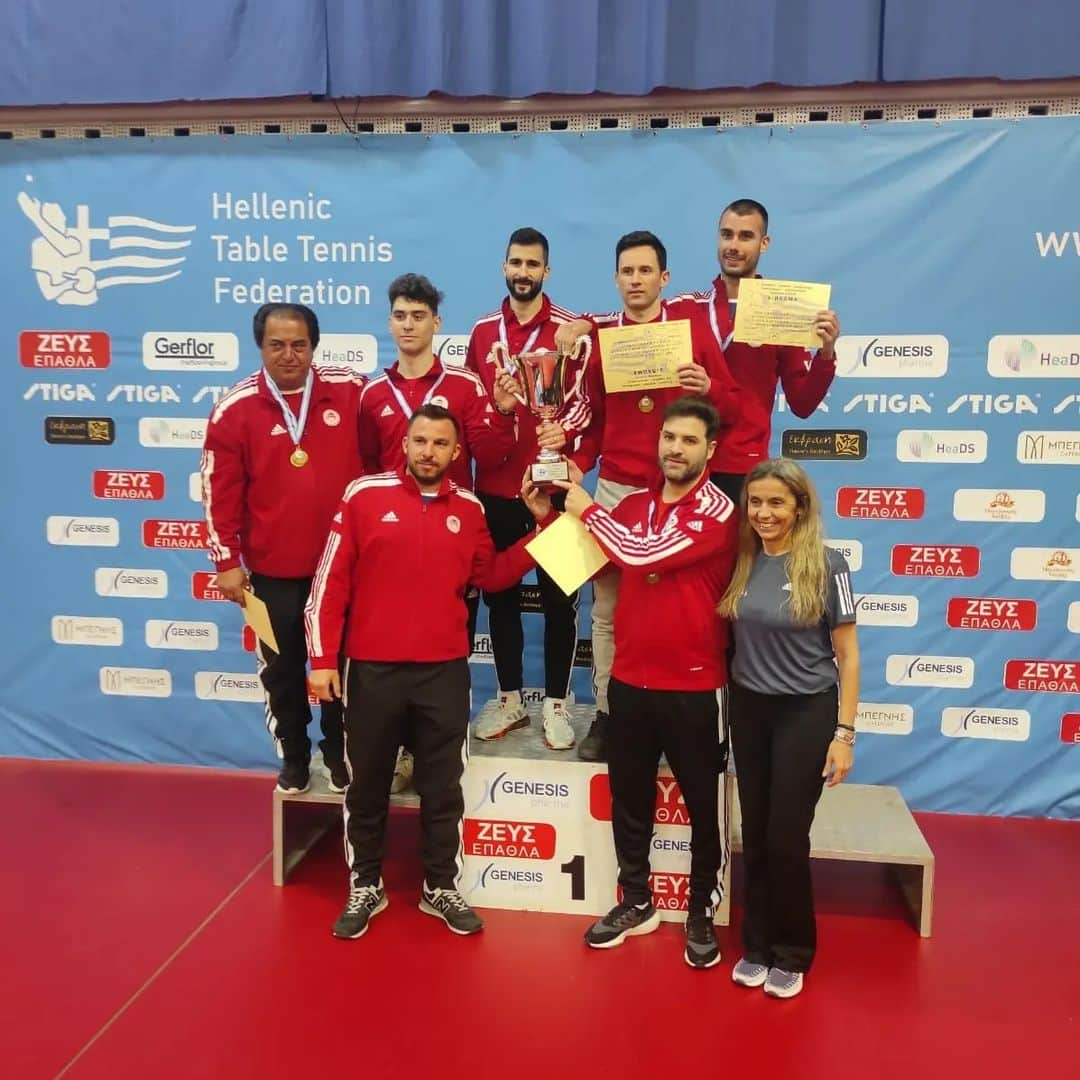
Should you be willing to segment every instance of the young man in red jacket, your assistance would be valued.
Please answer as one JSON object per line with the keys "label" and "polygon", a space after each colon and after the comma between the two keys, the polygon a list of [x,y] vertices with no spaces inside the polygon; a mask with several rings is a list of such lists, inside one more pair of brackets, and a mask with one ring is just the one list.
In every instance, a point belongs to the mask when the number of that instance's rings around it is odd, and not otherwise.
{"label": "young man in red jacket", "polygon": [[652,932],[660,923],[649,890],[649,857],[660,755],[664,753],[681,790],[691,821],[690,895],[684,957],[692,968],[712,967],[721,960],[713,924],[727,853],[720,780],[726,766],[727,626],[715,609],[730,580],[738,545],[738,516],[733,501],[709,482],[707,470],[721,424],[715,408],[705,399],[682,397],[665,408],[658,452],[661,475],[647,490],[631,492],[609,512],[576,484],[566,485],[566,512],[579,517],[622,575],[615,611],[615,654],[608,695],[610,707],[608,760],[612,799],[612,824],[623,899],[585,933],[585,941],[595,949],[617,946],[628,936]]}
{"label": "young man in red jacket", "polygon": [[[306,613],[312,687],[323,700],[344,699],[349,781],[343,813],[351,889],[346,907],[332,929],[335,937],[357,938],[366,932],[370,918],[388,905],[380,874],[391,779],[399,745],[406,740],[415,754],[415,785],[421,801],[422,852],[425,874],[419,909],[442,919],[455,934],[474,934],[484,925],[457,890],[462,863],[461,831],[464,808],[460,782],[466,760],[470,702],[465,594],[469,582],[496,591],[517,581],[535,564],[525,548],[529,536],[503,552],[495,552],[478,498],[449,479],[450,466],[461,453],[458,418],[443,407],[427,403],[414,412],[407,427],[404,468],[360,479],[349,487],[337,513],[315,577]],[[538,521],[549,516],[551,506],[526,483],[521,495]],[[344,687],[335,662],[344,641]]]}
{"label": "young man in red jacket", "polygon": [[[303,613],[312,580],[335,511],[346,486],[362,473],[356,411],[365,379],[347,367],[313,365],[312,356],[320,338],[316,313],[302,305],[266,304],[254,314],[254,340],[262,352],[263,368],[232,387],[214,407],[207,430],[201,464],[203,501],[217,585],[229,600],[242,605],[248,588],[267,604],[280,654],[260,642],[257,653],[267,702],[267,723],[283,758],[277,785],[282,792],[300,792],[308,787],[311,744],[306,730],[311,718],[307,689]],[[332,790],[343,791],[347,783],[340,704],[328,703],[321,709],[322,749]]]}
{"label": "young man in red jacket", "polygon": [[[556,328],[575,316],[551,302],[543,288],[550,272],[548,239],[535,228],[518,228],[509,238],[503,269],[508,294],[500,309],[478,320],[471,332],[465,365],[479,376],[489,394],[496,393],[498,377],[507,356],[545,350],[554,352]],[[560,423],[540,424],[525,405],[517,402],[517,438],[513,453],[500,465],[477,464],[476,487],[497,550],[505,549],[533,528],[533,517],[519,497],[524,470],[534,461],[540,448],[563,450],[567,437]],[[567,702],[577,635],[577,591],[570,598],[539,568],[536,576],[543,606],[545,689],[542,718],[545,743],[554,750],[572,749],[576,737],[569,721]],[[496,707],[480,716],[473,733],[483,740],[497,739],[530,722],[522,695],[524,642],[519,591],[515,588],[484,595],[489,611],[489,626],[499,689]],[[587,400],[581,395],[568,405],[564,420],[580,429],[587,427],[589,416]]]}
{"label": "young man in red jacket", "polygon": [[[723,425],[736,423],[742,398],[726,367],[722,352],[695,304],[670,305],[660,296],[669,279],[666,248],[652,232],[640,231],[624,235],[616,245],[616,284],[623,299],[623,310],[611,315],[591,317],[594,350],[585,380],[592,419],[573,458],[585,474],[600,460],[595,500],[609,510],[632,490],[650,486],[656,474],[656,449],[664,407],[688,392],[712,401]],[[606,392],[598,334],[599,327],[689,319],[693,354],[679,370],[680,386],[646,392]],[[609,713],[607,692],[614,651],[613,621],[619,577],[610,573],[595,580],[592,619],[593,677],[597,708],[596,720],[577,751],[583,760],[598,761],[606,760],[606,733]]]}

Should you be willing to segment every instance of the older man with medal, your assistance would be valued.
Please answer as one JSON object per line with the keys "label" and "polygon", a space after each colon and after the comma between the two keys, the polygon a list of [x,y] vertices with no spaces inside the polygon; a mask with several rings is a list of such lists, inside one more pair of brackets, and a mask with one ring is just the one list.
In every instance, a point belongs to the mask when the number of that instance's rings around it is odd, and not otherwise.
{"label": "older man with medal", "polygon": [[[739,407],[739,390],[728,371],[720,349],[704,321],[691,306],[672,312],[660,295],[669,279],[666,247],[652,232],[637,231],[626,234],[617,242],[615,282],[623,301],[623,310],[610,316],[593,317],[593,360],[584,379],[592,419],[571,459],[587,474],[600,458],[595,500],[602,507],[609,510],[633,490],[651,487],[657,475],[656,449],[666,405],[688,393],[709,399],[716,408],[722,425],[735,421]],[[661,328],[660,336],[682,333],[686,350],[668,384],[617,390],[608,386],[611,345],[605,341],[605,329],[673,323],[688,324]],[[596,720],[577,750],[582,760],[605,761],[609,718],[607,690],[615,651],[613,622],[619,575],[613,572],[595,579],[592,615],[593,674],[597,708]],[[640,371],[648,368],[649,341],[643,337],[639,343],[644,358]]]}
{"label": "older man with medal", "polygon": [[[253,325],[255,341],[262,354],[263,368],[234,385],[219,401],[211,414],[202,455],[202,495],[217,586],[228,600],[243,605],[249,590],[266,603],[279,652],[260,641],[256,653],[267,704],[267,724],[283,760],[277,786],[284,792],[300,792],[308,788],[311,744],[306,730],[312,714],[308,700],[303,610],[330,525],[346,486],[362,473],[357,410],[365,379],[348,366],[314,365],[312,356],[320,338],[316,313],[301,305],[267,303],[256,312]],[[347,787],[340,702],[322,705],[323,758],[332,790],[343,791]]]}

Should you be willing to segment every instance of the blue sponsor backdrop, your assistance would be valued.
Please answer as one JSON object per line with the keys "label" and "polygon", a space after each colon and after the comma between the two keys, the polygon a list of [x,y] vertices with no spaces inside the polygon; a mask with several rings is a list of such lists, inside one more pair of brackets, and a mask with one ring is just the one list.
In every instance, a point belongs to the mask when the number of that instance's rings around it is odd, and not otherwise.
{"label": "blue sponsor backdrop", "polygon": [[[630,228],[653,228],[669,246],[673,292],[707,287],[715,271],[715,217],[728,199],[750,194],[770,206],[774,241],[761,267],[771,276],[830,281],[846,335],[827,411],[801,422],[779,408],[774,430],[866,430],[866,458],[812,461],[831,538],[863,545],[855,589],[869,595],[862,634],[864,711],[855,780],[897,784],[916,808],[1080,817],[1080,747],[1066,745],[1079,700],[1080,560],[1077,447],[1080,424],[1080,323],[1076,308],[1080,247],[1075,178],[1080,167],[1080,122],[1043,117],[1026,122],[994,122],[453,138],[199,138],[79,143],[8,142],[0,147],[0,199],[9,238],[0,257],[0,334],[7,344],[3,554],[9,582],[0,676],[0,749],[4,754],[256,767],[272,764],[260,706],[252,698],[253,656],[243,651],[237,609],[192,597],[192,574],[210,569],[201,551],[144,547],[144,520],[198,520],[189,489],[199,429],[217,392],[259,363],[247,329],[261,288],[277,286],[317,307],[326,333],[376,336],[334,339],[381,367],[389,354],[384,287],[400,271],[425,271],[446,293],[444,331],[460,335],[501,300],[503,243],[512,227],[535,223],[552,239],[550,295],[565,306],[603,311],[614,305],[612,246]],[[950,597],[1036,601],[1036,629],[967,630],[946,625]],[[914,520],[836,516],[838,488],[905,488],[904,502],[926,510]],[[94,470],[163,472],[166,496],[149,502],[94,497]],[[115,442],[95,445],[46,444],[45,417],[115,419]],[[107,333],[112,361],[104,368],[34,367],[36,356],[100,356],[101,340],[21,338],[24,332]],[[1030,621],[1031,605],[953,605],[956,621],[981,610],[1011,626]],[[53,439],[109,439],[107,427],[76,421],[52,425]],[[540,686],[539,617],[528,616],[528,684]],[[100,568],[158,571],[122,588],[166,595],[114,596],[116,577]],[[895,502],[901,495],[847,492],[853,513]],[[477,704],[494,692],[494,668],[474,664]],[[893,569],[924,567],[935,575],[974,567],[976,577],[900,577]],[[1008,660],[1050,661],[1058,666],[1016,665],[1013,690],[1005,687]],[[578,700],[590,697],[587,669],[574,673]],[[582,603],[581,636],[588,637],[588,603]],[[167,331],[177,354],[154,344]],[[239,338],[238,367],[227,335]]]}

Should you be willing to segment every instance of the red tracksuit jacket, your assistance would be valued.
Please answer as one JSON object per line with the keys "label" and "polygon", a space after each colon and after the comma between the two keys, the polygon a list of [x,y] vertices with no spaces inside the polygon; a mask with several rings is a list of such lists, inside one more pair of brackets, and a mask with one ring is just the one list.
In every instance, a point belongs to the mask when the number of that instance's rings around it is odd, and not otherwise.
{"label": "red tracksuit jacket", "polygon": [[438,662],[467,657],[469,649],[465,592],[469,582],[496,593],[518,582],[535,563],[525,548],[531,536],[496,554],[478,498],[445,478],[435,498],[424,500],[412,476],[405,469],[362,478],[349,486],[334,518],[304,614],[312,668],[335,667],[344,632],[345,655],[356,660],[391,662]]}
{"label": "red tracksuit jacket", "polygon": [[[721,430],[716,453],[710,466],[714,472],[745,474],[760,461],[768,458],[772,416],[778,380],[793,413],[802,418],[809,417],[823,400],[835,375],[835,357],[826,358],[797,347],[769,345],[754,346],[731,340],[723,352],[731,375],[742,389],[739,422]],[[694,301],[706,317],[716,341],[720,344],[730,336],[734,324],[723,277],[718,274],[710,291],[685,294],[674,302]]]}
{"label": "red tracksuit jacket", "polygon": [[[607,393],[604,386],[598,328],[619,325],[621,315],[590,316],[594,324],[592,357],[585,380],[592,420],[572,458],[586,474],[600,457],[600,478],[632,487],[649,486],[656,475],[658,446],[664,408],[672,401],[687,393],[679,387],[648,391],[653,406],[647,413],[638,408],[643,395],[637,392]],[[727,369],[721,349],[714,340],[695,303],[663,301],[661,314],[654,320],[690,318],[694,362],[704,367],[711,380],[709,398],[716,407],[724,424],[737,423],[741,405],[739,389]]]}
{"label": "red tracksuit jacket", "polygon": [[738,515],[733,502],[703,475],[697,486],[675,504],[661,502],[662,478],[649,490],[630,492],[610,513],[595,503],[582,515],[583,522],[611,560],[622,571],[614,617],[615,652],[612,675],[623,682],[644,689],[692,691],[717,689],[727,684],[726,655],[729,627],[716,613],[716,607],[731,578],[738,546]]}
{"label": "red tracksuit jacket", "polygon": [[[430,403],[446,407],[460,423],[462,452],[451,466],[447,476],[459,486],[472,491],[472,460],[492,467],[501,464],[513,451],[516,437],[514,417],[502,415],[495,410],[482,383],[474,373],[459,367],[443,366],[437,358],[429,372],[417,379],[406,379],[399,375],[397,363],[368,384],[360,398],[360,428],[361,450],[365,473],[371,474],[403,468],[405,459],[402,442],[407,431],[408,419],[430,393]],[[402,394],[410,411],[407,417],[390,385]]]}
{"label": "red tracksuit jacket", "polygon": [[[519,322],[511,309],[509,299],[504,300],[501,309],[478,320],[471,332],[465,365],[479,376],[489,396],[493,394],[496,371],[495,363],[489,361],[492,346],[504,336],[512,355],[520,354],[528,346],[530,350],[555,350],[554,336],[559,324],[577,318],[571,313],[553,304],[545,294],[541,310],[526,325]],[[512,500],[519,495],[526,467],[534,461],[538,452],[536,434],[539,422],[524,405],[516,406],[517,442],[511,455],[501,464],[487,465],[477,460],[476,491]],[[590,416],[588,402],[582,394],[567,406],[567,411],[560,421],[570,431],[581,431],[588,427]],[[575,379],[579,369],[576,365],[572,374]]]}
{"label": "red tracksuit jacket", "polygon": [[[358,401],[366,379],[347,366],[313,365],[314,378],[308,420],[301,444],[311,459],[300,469],[289,463],[294,446],[286,430],[279,404],[270,394],[263,369],[241,381],[221,398],[211,413],[201,460],[203,496],[211,559],[219,573],[245,564],[250,571],[280,578],[311,578],[325,544],[332,517],[348,484],[362,474],[357,423]],[[296,415],[300,395],[285,395]]]}

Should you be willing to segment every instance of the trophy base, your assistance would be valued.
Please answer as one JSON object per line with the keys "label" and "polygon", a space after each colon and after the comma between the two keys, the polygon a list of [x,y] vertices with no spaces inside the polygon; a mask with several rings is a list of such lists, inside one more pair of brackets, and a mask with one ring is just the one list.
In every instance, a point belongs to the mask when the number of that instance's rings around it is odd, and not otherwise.
{"label": "trophy base", "polygon": [[550,485],[554,481],[569,482],[569,462],[563,458],[552,462],[540,461],[534,462],[530,468],[530,477],[533,483],[538,486]]}

